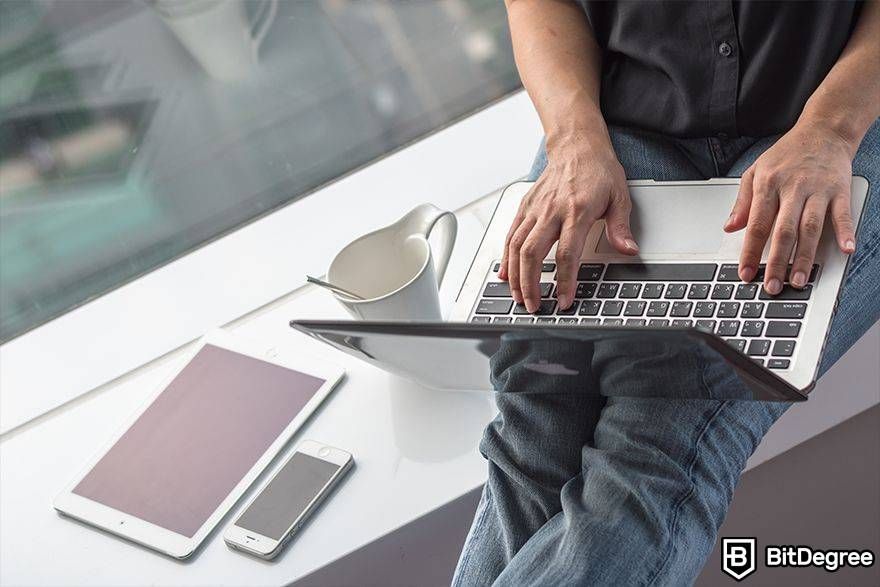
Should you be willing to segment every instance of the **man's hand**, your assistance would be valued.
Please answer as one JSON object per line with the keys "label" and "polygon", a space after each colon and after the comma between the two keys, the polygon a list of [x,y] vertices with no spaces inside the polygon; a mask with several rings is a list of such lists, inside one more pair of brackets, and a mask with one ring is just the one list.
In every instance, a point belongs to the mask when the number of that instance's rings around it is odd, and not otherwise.
{"label": "man's hand", "polygon": [[541,297],[539,284],[542,264],[554,243],[558,242],[556,256],[559,307],[563,309],[570,307],[574,299],[580,258],[588,232],[596,220],[605,218],[607,239],[617,251],[633,255],[639,251],[630,231],[629,220],[631,205],[624,172],[611,147],[590,147],[585,140],[558,145],[548,138],[548,164],[543,174],[523,199],[507,236],[499,277],[509,282],[514,301],[524,304],[529,312],[534,312],[539,308]]}
{"label": "man's hand", "polygon": [[820,123],[800,121],[765,152],[757,160],[743,175],[738,198],[724,227],[724,231],[731,232],[747,228],[739,266],[739,277],[748,282],[755,277],[766,242],[770,239],[770,248],[764,280],[764,289],[773,296],[782,290],[789,261],[794,251],[790,281],[793,286],[800,288],[807,283],[826,215],[829,209],[839,248],[848,255],[855,250],[855,230],[850,211],[852,160],[856,149],[838,133]]}

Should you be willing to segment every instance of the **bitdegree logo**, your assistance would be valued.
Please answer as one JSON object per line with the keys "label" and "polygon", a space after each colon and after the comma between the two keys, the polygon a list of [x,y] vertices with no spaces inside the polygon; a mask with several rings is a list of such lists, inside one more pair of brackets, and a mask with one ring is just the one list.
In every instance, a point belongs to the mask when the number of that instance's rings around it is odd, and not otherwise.
{"label": "bitdegree logo", "polygon": [[834,572],[843,567],[871,567],[875,561],[875,554],[869,550],[835,549],[821,550],[802,545],[796,546],[792,545],[772,546],[767,545],[765,549],[765,566],[770,567],[806,567],[810,566],[821,567],[830,572]]}

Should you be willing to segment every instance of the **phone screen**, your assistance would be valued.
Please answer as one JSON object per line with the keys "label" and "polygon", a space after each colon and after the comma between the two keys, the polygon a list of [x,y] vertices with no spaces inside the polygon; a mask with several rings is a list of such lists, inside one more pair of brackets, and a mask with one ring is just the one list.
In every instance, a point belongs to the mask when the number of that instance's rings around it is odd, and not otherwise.
{"label": "phone screen", "polygon": [[339,469],[341,465],[325,461],[297,451],[272,480],[236,521],[235,525],[279,541],[287,530],[306,509],[311,502]]}

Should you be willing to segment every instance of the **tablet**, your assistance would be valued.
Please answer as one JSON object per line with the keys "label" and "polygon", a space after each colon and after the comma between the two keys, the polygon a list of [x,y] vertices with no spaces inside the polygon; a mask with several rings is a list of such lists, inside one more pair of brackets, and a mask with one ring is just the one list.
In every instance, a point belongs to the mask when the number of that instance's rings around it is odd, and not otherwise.
{"label": "tablet", "polygon": [[204,337],[150,400],[53,503],[56,511],[176,558],[189,557],[341,379],[344,371],[311,358],[301,357],[284,350],[245,341],[219,331]]}

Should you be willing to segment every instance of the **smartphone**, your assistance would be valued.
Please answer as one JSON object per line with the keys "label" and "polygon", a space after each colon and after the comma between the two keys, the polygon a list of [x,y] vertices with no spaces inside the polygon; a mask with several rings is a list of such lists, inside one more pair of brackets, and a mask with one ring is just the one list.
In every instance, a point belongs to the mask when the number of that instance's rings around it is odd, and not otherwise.
{"label": "smartphone", "polygon": [[352,455],[345,451],[310,440],[305,440],[247,505],[240,515],[224,534],[224,539],[229,547],[267,560],[275,558],[310,516],[351,468],[353,464]]}

